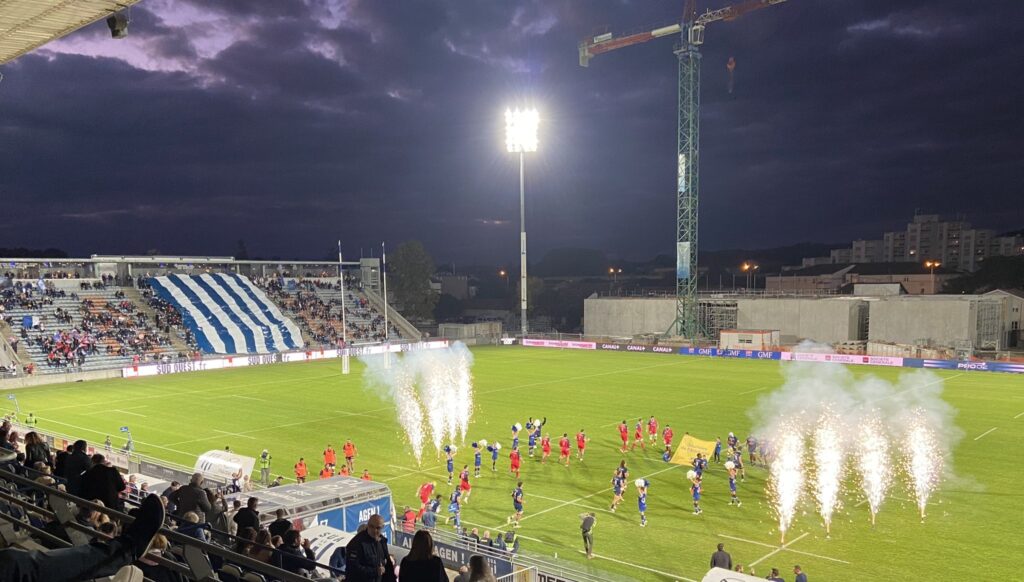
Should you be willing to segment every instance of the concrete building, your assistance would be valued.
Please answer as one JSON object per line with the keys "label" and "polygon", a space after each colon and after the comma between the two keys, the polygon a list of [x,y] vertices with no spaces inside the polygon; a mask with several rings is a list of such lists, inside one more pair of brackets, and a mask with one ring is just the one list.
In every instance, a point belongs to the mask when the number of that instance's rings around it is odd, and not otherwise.
{"label": "concrete building", "polygon": [[985,293],[983,297],[1000,299],[1004,302],[1003,306],[1002,323],[1000,327],[1001,341],[1001,347],[1009,349],[1024,349],[1024,310],[1024,290],[1018,289],[1011,289],[1007,290],[996,290]]}
{"label": "concrete building", "polygon": [[869,302],[869,341],[913,345],[973,350],[990,350],[1003,348],[1001,337],[1002,321],[1005,299],[972,295],[939,295],[935,296],[907,296],[879,298]]}
{"label": "concrete building", "polygon": [[953,270],[942,267],[931,269],[919,263],[858,263],[852,264],[820,265],[786,271],[778,275],[766,275],[766,290],[770,292],[797,293],[818,293],[827,292],[838,293],[844,286],[860,283],[887,284],[901,283],[908,294],[934,294],[941,290],[946,281],[957,276]]}
{"label": "concrete building", "polygon": [[674,297],[629,298],[625,297],[599,297],[595,295],[584,299],[584,334],[593,337],[630,337],[647,334],[664,334],[674,322],[676,313],[676,302]]}
{"label": "concrete building", "polygon": [[861,298],[844,297],[840,298],[741,298],[737,299],[737,329],[779,330],[782,345],[791,345],[803,340],[810,340],[826,344],[867,339],[867,302]]}
{"label": "concrete building", "polygon": [[[936,214],[920,214],[915,216],[904,230],[887,232],[879,240],[854,240],[850,249],[836,249],[831,252],[831,263],[912,262],[938,261],[950,268],[971,272],[977,270],[986,257],[1024,255],[1024,237],[1017,235],[998,237],[994,230],[973,228],[971,224],[962,220],[944,221]],[[823,264],[815,258],[810,258],[811,264],[805,262],[804,266]]]}
{"label": "concrete building", "polygon": [[906,231],[896,231],[894,232],[886,232],[883,236],[883,245],[882,262],[900,262],[905,260],[906,254]]}
{"label": "concrete building", "polygon": [[852,262],[852,248],[843,248],[841,249],[834,249],[830,251],[831,260],[833,264],[844,264]]}
{"label": "concrete building", "polygon": [[857,263],[872,262],[883,262],[884,250],[884,241],[880,239],[878,240],[857,240],[853,241],[851,252],[851,262]]}

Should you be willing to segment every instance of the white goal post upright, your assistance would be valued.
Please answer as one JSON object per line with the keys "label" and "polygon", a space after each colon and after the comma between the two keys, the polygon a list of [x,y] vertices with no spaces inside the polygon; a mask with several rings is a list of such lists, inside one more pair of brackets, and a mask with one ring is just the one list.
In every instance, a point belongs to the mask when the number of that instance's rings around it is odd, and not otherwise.
{"label": "white goal post upright", "polygon": [[338,241],[338,267],[341,295],[342,324],[343,324],[342,338],[343,344],[342,365],[342,374],[346,375],[350,373],[350,357],[348,354],[347,329],[346,308],[346,293],[343,269],[343,259],[340,238]]}

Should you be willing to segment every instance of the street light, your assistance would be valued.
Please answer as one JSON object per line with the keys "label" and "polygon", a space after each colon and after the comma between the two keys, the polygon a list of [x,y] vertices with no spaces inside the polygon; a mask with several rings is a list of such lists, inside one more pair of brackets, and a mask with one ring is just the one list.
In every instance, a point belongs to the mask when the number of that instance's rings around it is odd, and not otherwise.
{"label": "street light", "polygon": [[930,269],[930,275],[932,287],[932,294],[936,294],[935,268],[941,267],[941,262],[937,261],[929,260],[925,260],[924,266]]}
{"label": "street light", "polygon": [[520,164],[520,214],[521,228],[520,235],[521,257],[521,331],[524,338],[528,333],[527,310],[527,251],[525,221],[525,152],[536,152],[538,148],[538,140],[537,133],[539,122],[539,115],[536,109],[506,109],[505,115],[506,129],[506,148],[509,153],[518,153]]}
{"label": "street light", "polygon": [[608,270],[609,275],[613,276],[613,281],[617,281],[617,275],[622,273],[622,269],[620,268],[610,267]]}
{"label": "street light", "polygon": [[506,283],[506,288],[508,288],[508,272],[504,269],[500,269],[498,272],[500,278],[504,279]]}
{"label": "street light", "polygon": [[751,284],[751,280],[753,277],[753,283],[756,284],[756,271],[760,267],[755,263],[749,262],[744,262],[741,266],[742,271],[747,274],[747,278],[746,285],[748,289],[752,286]]}

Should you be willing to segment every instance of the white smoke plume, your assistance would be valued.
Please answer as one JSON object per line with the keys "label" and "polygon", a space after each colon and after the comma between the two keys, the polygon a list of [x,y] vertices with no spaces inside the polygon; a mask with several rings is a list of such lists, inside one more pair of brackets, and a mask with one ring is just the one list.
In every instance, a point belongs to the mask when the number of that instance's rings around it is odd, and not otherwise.
{"label": "white smoke plume", "polygon": [[405,432],[417,462],[421,461],[424,444],[428,436],[438,456],[446,442],[461,442],[465,439],[473,407],[472,353],[463,343],[457,342],[443,350],[422,350],[397,354],[361,356],[360,360],[366,365],[364,376],[365,386],[373,390],[380,396],[395,403],[398,423]]}
{"label": "white smoke plume", "polygon": [[[908,489],[918,503],[923,517],[927,501],[941,480],[951,478],[951,450],[964,434],[954,423],[955,409],[942,399],[943,379],[935,373],[923,370],[903,372],[894,383],[865,372],[856,376],[849,366],[813,362],[783,363],[784,383],[780,389],[762,397],[749,413],[753,422],[753,434],[768,445],[771,464],[779,463],[785,438],[797,427],[808,446],[802,462],[811,474],[812,493],[827,528],[831,523],[831,514],[842,502],[836,499],[850,473],[855,473],[856,487],[867,501],[873,520],[892,484],[893,478],[901,469]],[[777,497],[773,497],[773,507],[780,520],[780,528],[788,529],[792,511]],[[776,480],[784,474],[773,468],[769,488],[793,487],[792,480],[787,485]],[[832,351],[825,346],[803,344],[794,351],[803,352]],[[805,492],[788,491],[785,503]],[[825,445],[821,439],[836,439],[832,445]],[[795,461],[788,461],[781,466],[794,467]]]}

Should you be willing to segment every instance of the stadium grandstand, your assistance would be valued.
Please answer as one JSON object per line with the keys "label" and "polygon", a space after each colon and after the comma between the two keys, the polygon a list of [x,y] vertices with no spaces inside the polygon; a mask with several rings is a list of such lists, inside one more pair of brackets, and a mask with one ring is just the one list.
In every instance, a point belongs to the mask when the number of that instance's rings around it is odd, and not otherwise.
{"label": "stadium grandstand", "polygon": [[[384,308],[378,258],[369,258],[349,263],[237,261],[229,257],[125,257],[95,256],[83,259],[0,259],[0,329],[3,358],[0,363],[6,376],[93,372],[151,363],[193,360],[212,355],[248,355],[418,339],[422,334],[392,307]],[[344,294],[338,272],[344,273]]]}

